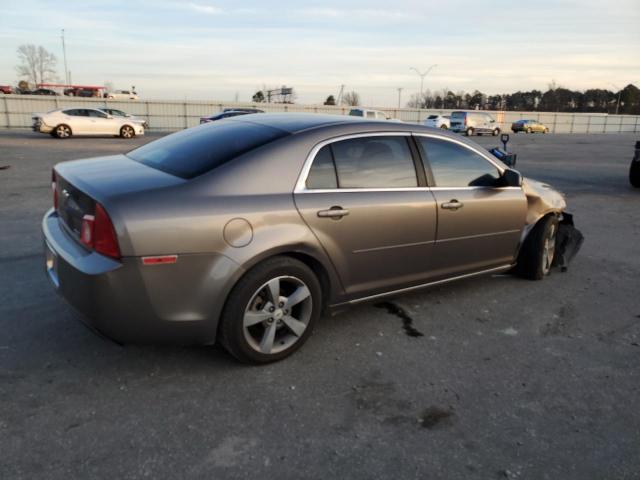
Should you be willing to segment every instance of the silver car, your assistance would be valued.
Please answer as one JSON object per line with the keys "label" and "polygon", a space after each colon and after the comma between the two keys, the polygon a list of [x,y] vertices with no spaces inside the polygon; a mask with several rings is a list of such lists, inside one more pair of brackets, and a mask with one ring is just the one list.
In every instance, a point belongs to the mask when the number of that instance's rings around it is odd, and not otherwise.
{"label": "silver car", "polygon": [[121,155],[60,163],[54,167],[52,179],[54,206],[43,218],[46,272],[56,290],[80,312],[88,325],[121,343],[222,344],[239,360],[261,364],[287,357],[305,342],[322,312],[471,276],[514,270],[525,278],[540,279],[550,272],[553,261],[573,252],[556,241],[572,227],[562,196],[548,186],[522,178],[478,145],[463,138],[417,125],[380,122],[350,117],[296,114],[256,114],[231,118],[181,131]]}

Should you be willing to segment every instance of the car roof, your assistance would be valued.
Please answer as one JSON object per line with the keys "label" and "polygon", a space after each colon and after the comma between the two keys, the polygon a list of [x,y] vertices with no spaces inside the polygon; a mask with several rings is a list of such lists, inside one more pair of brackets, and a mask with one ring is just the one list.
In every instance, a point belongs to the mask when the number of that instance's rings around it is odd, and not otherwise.
{"label": "car roof", "polygon": [[[251,114],[234,117],[227,119],[228,121],[245,122],[249,122],[265,126],[273,127],[291,133],[295,133],[326,126],[363,122],[367,123],[371,122],[358,117],[343,115],[315,114],[309,113],[266,113],[264,114]],[[387,125],[392,122],[382,121],[378,121],[374,123]]]}

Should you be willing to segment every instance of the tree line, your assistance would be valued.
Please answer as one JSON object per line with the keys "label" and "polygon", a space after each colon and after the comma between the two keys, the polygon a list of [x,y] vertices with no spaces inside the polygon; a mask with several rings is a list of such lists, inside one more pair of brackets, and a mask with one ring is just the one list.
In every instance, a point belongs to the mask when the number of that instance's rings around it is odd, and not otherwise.
{"label": "tree line", "polygon": [[414,94],[406,105],[411,108],[438,109],[492,110],[515,111],[580,112],[633,114],[640,115],[640,89],[631,83],[617,92],[606,89],[593,88],[582,91],[574,90],[551,84],[546,91],[536,90],[491,95],[487,95],[477,90],[470,93],[462,91],[454,92],[447,89],[433,92],[427,89],[422,95]]}

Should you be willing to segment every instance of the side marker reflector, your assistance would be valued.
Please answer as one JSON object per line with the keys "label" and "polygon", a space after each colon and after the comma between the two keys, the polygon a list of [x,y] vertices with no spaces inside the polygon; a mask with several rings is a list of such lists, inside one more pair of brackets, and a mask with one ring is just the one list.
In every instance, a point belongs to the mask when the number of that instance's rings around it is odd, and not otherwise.
{"label": "side marker reflector", "polygon": [[171,264],[176,263],[178,256],[176,255],[164,255],[162,256],[154,256],[142,257],[142,264],[146,265]]}

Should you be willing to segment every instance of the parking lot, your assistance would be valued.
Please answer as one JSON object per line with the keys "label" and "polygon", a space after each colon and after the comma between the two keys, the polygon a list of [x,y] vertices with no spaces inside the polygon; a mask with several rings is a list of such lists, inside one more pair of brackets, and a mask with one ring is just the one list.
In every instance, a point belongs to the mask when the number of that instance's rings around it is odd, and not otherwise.
{"label": "parking lot", "polygon": [[[512,135],[511,149],[519,154],[517,168],[526,176],[546,181],[563,192],[586,242],[567,273],[555,272],[541,283],[504,275],[467,280],[399,297],[382,304],[367,304],[321,320],[306,346],[286,361],[262,367],[241,366],[220,348],[120,346],[95,335],[76,320],[74,312],[53,292],[42,270],[40,219],[51,203],[51,166],[61,161],[122,152],[158,137],[158,133],[131,140],[108,138],[73,138],[62,141],[27,131],[0,131],[0,477],[9,479],[58,478],[209,478],[350,479],[424,478],[531,479],[640,478],[640,446],[640,192],[630,187],[627,176],[636,136],[628,135]],[[479,144],[497,146],[497,138],[479,137]]]}

